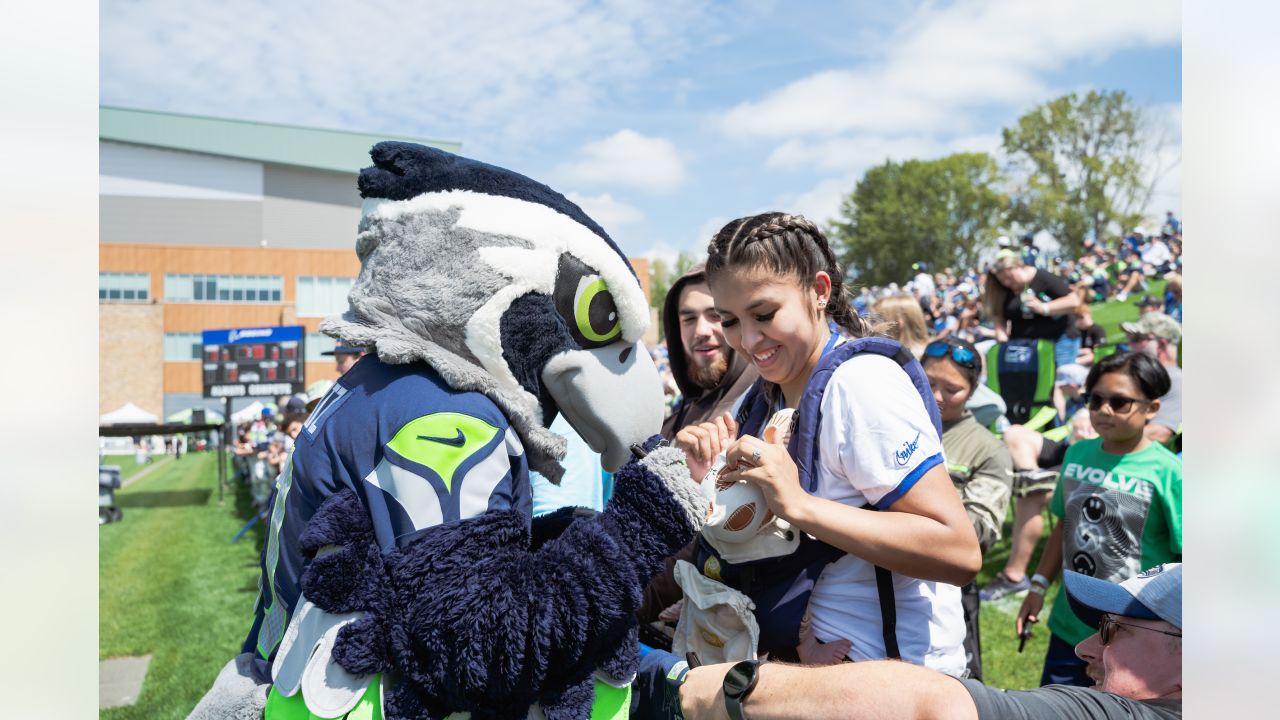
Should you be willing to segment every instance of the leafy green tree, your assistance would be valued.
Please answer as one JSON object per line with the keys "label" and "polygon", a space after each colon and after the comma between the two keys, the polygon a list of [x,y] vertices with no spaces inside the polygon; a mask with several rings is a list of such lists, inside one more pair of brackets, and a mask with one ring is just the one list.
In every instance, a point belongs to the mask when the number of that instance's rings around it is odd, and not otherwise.
{"label": "leafy green tree", "polygon": [[925,261],[934,268],[975,264],[979,252],[993,244],[1008,205],[1008,197],[999,189],[1003,181],[996,161],[985,153],[961,153],[934,160],[889,161],[868,170],[850,195],[844,199],[839,216],[830,224],[830,236],[851,276],[868,285],[907,281],[914,273],[912,264]]}
{"label": "leafy green tree", "polygon": [[[680,250],[673,265],[662,259],[656,258],[650,262],[650,302],[652,307],[661,312],[666,297],[671,286],[697,262],[696,256]],[[661,340],[662,327],[659,321],[659,331]]]}
{"label": "leafy green tree", "polygon": [[1015,184],[1009,218],[1026,228],[1048,230],[1072,253],[1079,253],[1086,236],[1104,241],[1110,233],[1132,227],[1140,218],[1163,169],[1156,163],[1162,138],[1152,132],[1147,116],[1123,91],[1091,91],[1082,97],[1072,93],[1035,107],[1002,132],[1004,151],[1009,160],[1008,170]]}

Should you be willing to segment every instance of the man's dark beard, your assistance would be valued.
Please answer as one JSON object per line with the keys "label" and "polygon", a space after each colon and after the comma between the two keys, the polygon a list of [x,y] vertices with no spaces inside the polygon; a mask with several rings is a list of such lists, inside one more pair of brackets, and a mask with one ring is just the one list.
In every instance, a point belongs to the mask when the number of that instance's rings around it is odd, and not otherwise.
{"label": "man's dark beard", "polygon": [[710,366],[703,369],[693,362],[688,363],[691,380],[699,387],[707,391],[713,390],[717,388],[728,370],[728,359],[726,353],[720,353]]}

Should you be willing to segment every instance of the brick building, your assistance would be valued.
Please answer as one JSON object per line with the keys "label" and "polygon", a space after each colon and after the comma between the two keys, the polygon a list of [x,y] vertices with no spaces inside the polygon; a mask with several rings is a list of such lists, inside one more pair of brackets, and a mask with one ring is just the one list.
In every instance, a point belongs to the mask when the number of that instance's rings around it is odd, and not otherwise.
{"label": "brick building", "polygon": [[[457,152],[460,143],[106,107],[100,107],[99,406],[102,414],[129,402],[163,417],[191,407],[221,408],[222,401],[201,399],[201,334],[202,330],[267,325],[303,325],[306,329],[305,382],[335,378],[332,359],[321,356],[334,342],[317,331],[323,317],[346,310],[346,296],[360,267],[353,248],[361,204],[354,178],[369,161],[367,151],[377,141],[398,138]],[[648,267],[643,259],[633,261],[647,293]],[[236,410],[252,400],[237,399],[232,404]]]}

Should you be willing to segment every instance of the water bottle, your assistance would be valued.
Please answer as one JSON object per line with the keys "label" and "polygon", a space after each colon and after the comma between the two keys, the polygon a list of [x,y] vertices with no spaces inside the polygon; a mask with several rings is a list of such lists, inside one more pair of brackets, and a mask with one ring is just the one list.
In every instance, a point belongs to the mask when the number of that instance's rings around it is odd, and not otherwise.
{"label": "water bottle", "polygon": [[1032,289],[1028,287],[1021,293],[1021,314],[1022,318],[1028,320],[1033,319],[1035,315],[1028,303],[1036,297]]}

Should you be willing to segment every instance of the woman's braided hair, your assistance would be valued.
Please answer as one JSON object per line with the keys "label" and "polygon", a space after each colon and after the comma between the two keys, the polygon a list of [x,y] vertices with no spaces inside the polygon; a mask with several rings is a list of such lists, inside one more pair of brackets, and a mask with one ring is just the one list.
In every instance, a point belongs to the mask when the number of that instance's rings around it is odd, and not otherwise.
{"label": "woman's braided hair", "polygon": [[819,271],[825,271],[831,278],[832,288],[824,311],[851,338],[885,334],[884,327],[870,323],[853,309],[843,278],[843,273],[825,236],[814,223],[800,215],[771,212],[732,220],[718,232],[709,244],[706,271],[708,279],[729,268],[762,269],[776,275],[797,277],[806,289],[812,287],[814,275]]}

